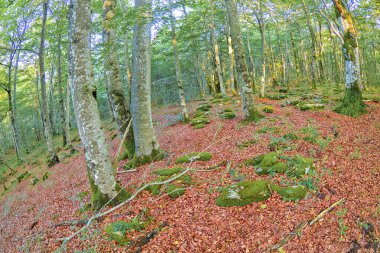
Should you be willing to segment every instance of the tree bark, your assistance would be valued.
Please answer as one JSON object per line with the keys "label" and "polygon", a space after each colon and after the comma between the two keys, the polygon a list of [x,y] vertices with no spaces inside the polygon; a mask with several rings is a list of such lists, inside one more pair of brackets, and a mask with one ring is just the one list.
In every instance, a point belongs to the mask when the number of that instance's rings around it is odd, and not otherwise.
{"label": "tree bark", "polygon": [[307,24],[311,38],[312,43],[312,55],[311,68],[312,88],[315,89],[316,89],[317,76],[318,70],[318,66],[317,62],[318,58],[317,45],[316,35],[313,27],[311,23],[311,19],[309,14],[309,10],[308,10],[306,5],[305,0],[302,0],[302,4],[303,8],[306,18]]}
{"label": "tree bark", "polygon": [[237,11],[236,0],[226,0],[227,6],[228,17],[231,30],[231,34],[232,42],[234,47],[235,59],[237,71],[238,81],[240,85],[242,104],[244,114],[246,121],[257,121],[263,117],[258,111],[255,105],[253,94],[252,86],[250,84],[250,80],[246,62],[243,44],[241,36],[240,26]]}
{"label": "tree bark", "polygon": [[213,50],[214,57],[217,75],[219,83],[220,89],[221,94],[224,96],[226,95],[226,91],[225,90],[223,76],[220,59],[220,52],[219,47],[216,36],[215,25],[215,5],[214,0],[210,1],[211,15],[210,25],[211,35],[211,39]]}
{"label": "tree bark", "polygon": [[71,142],[70,144],[69,129],[67,128],[67,124],[66,121],[68,120],[66,112],[65,103],[63,92],[62,81],[62,71],[61,60],[62,50],[61,52],[62,40],[61,33],[59,33],[58,36],[58,46],[57,61],[58,68],[57,72],[58,76],[58,86],[59,98],[60,116],[62,124],[62,126],[63,146],[70,146]]}
{"label": "tree bark", "polygon": [[134,27],[132,60],[132,72],[131,107],[132,111],[135,146],[135,154],[134,159],[130,162],[129,166],[133,167],[156,160],[163,159],[163,153],[161,150],[153,128],[151,104],[151,31],[152,9],[152,0],[135,0],[135,8],[139,14],[136,19],[136,23]]}
{"label": "tree bark", "polygon": [[172,13],[174,8],[173,7],[172,0],[169,0],[170,9],[170,24],[172,36],[172,43],[174,55],[175,68],[176,72],[177,85],[179,94],[179,100],[181,108],[182,115],[182,119],[185,123],[189,121],[189,117],[187,112],[185,95],[184,88],[184,84],[181,71],[179,55],[177,44],[177,40],[175,23],[175,19],[173,13]]}
{"label": "tree bark", "polygon": [[[125,93],[122,85],[120,68],[117,53],[116,40],[115,36],[114,25],[115,5],[114,0],[104,0],[103,10],[104,32],[106,43],[106,49],[105,63],[107,79],[107,89],[111,103],[114,117],[116,121],[118,130],[120,137],[124,134],[131,118],[131,114],[126,99]],[[132,158],[134,154],[134,148],[133,131],[129,131],[127,137],[125,144],[125,148],[128,158]]]}
{"label": "tree bark", "polygon": [[71,88],[73,101],[78,128],[81,140],[84,147],[88,175],[92,193],[92,207],[97,210],[112,200],[111,204],[115,204],[121,202],[128,197],[125,191],[116,183],[112,166],[104,133],[101,128],[101,123],[96,100],[93,94],[93,82],[91,56],[89,40],[90,36],[91,14],[91,2],[86,0],[70,0],[73,7],[71,15],[72,31],[72,37],[70,37],[73,61],[73,80]]}
{"label": "tree bark", "polygon": [[357,36],[357,31],[354,25],[353,18],[346,5],[342,0],[333,0],[337,17],[341,24],[344,31],[342,48],[345,61],[346,88],[345,95],[340,105],[334,110],[338,113],[354,117],[360,116],[362,114],[366,111],[365,107],[366,107],[362,100],[362,88],[360,84],[360,67],[359,50]]}
{"label": "tree bark", "polygon": [[41,99],[42,109],[41,111],[44,124],[44,132],[46,140],[48,151],[49,153],[48,166],[51,167],[59,162],[59,160],[55,150],[52,134],[52,127],[50,123],[48,109],[47,100],[46,87],[45,66],[44,57],[45,41],[45,37],[46,23],[49,0],[43,0],[43,16],[42,21],[41,36],[39,52],[39,65],[40,77],[41,95]]}
{"label": "tree bark", "polygon": [[266,77],[266,66],[267,52],[267,48],[265,34],[265,23],[263,15],[263,5],[262,0],[259,0],[259,28],[261,37],[262,47],[262,71],[261,78],[260,97],[265,97]]}

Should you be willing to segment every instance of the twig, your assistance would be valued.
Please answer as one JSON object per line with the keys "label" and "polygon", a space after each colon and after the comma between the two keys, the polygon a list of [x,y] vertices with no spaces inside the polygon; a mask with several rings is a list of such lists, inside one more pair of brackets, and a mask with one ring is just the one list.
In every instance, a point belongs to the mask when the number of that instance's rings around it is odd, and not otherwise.
{"label": "twig", "polygon": [[296,235],[300,234],[305,227],[310,226],[319,221],[322,217],[333,209],[337,206],[345,201],[344,197],[338,201],[334,203],[326,209],[321,212],[313,219],[308,221],[304,221],[298,224],[296,228],[291,232],[288,234],[276,244],[262,252],[264,253],[271,252],[277,250],[282,247],[295,237]]}
{"label": "twig", "polygon": [[128,173],[137,172],[137,170],[135,169],[129,169],[131,170],[117,171],[116,174],[124,174]]}
{"label": "twig", "polygon": [[219,166],[222,166],[227,163],[227,161],[223,161],[218,164],[201,170],[196,170],[196,172],[209,172],[217,170],[221,167]]}

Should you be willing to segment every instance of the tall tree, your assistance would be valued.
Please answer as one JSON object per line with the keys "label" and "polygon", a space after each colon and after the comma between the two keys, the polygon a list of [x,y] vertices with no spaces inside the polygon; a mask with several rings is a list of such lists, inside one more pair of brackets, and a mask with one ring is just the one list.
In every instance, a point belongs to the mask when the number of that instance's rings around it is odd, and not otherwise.
{"label": "tall tree", "polygon": [[91,13],[91,1],[83,0],[70,0],[73,6],[72,13],[70,16],[72,25],[72,37],[70,37],[73,60],[73,80],[71,88],[75,114],[78,125],[79,134],[84,147],[88,175],[92,193],[92,205],[95,210],[99,209],[110,201],[114,204],[124,200],[127,196],[126,190],[122,189],[115,179],[113,170],[104,133],[101,128],[101,123],[96,100],[93,94],[93,86],[91,55],[89,40],[90,38]]}
{"label": "tall tree", "polygon": [[[122,84],[120,68],[117,53],[117,43],[114,28],[115,4],[114,0],[103,0],[103,21],[104,33],[106,41],[105,52],[105,63],[107,82],[107,88],[114,117],[116,121],[118,130],[122,137],[131,119],[131,115]],[[134,154],[134,147],[133,132],[129,130],[125,147],[128,158],[132,158]]]}
{"label": "tall tree", "polygon": [[346,88],[344,97],[340,105],[334,110],[337,112],[346,115],[356,117],[362,114],[366,111],[365,107],[366,107],[362,100],[362,88],[360,84],[360,66],[359,51],[357,35],[357,31],[354,25],[353,17],[343,0],[333,0],[334,6],[336,11],[336,15],[342,26],[343,34],[343,42],[342,47],[345,64]]}
{"label": "tall tree", "polygon": [[49,154],[48,162],[48,166],[50,167],[60,162],[56,152],[53,141],[52,132],[52,127],[49,119],[47,99],[46,88],[45,65],[44,57],[45,55],[45,41],[46,25],[47,15],[49,0],[43,0],[43,15],[42,20],[41,35],[39,52],[38,57],[39,55],[39,65],[41,93],[41,100],[42,110],[41,110],[43,122],[44,130],[45,137]]}
{"label": "tall tree", "polygon": [[179,98],[181,109],[182,115],[182,119],[185,123],[189,121],[189,117],[187,112],[185,95],[184,90],[184,83],[182,77],[182,73],[180,64],[179,53],[177,43],[176,27],[175,18],[173,14],[174,8],[174,6],[172,0],[169,0],[170,10],[170,24],[172,35],[172,43],[174,55],[175,68],[176,72],[177,86],[178,86]]}
{"label": "tall tree", "polygon": [[241,92],[240,93],[242,101],[243,110],[246,120],[251,121],[257,121],[263,117],[259,112],[256,107],[254,100],[252,87],[250,84],[250,80],[247,66],[246,62],[244,49],[242,40],[241,35],[239,18],[237,12],[236,0],[226,0],[227,6],[228,18],[230,26],[232,42],[234,48],[234,52],[237,71],[238,83],[240,87]]}
{"label": "tall tree", "polygon": [[152,9],[152,0],[135,0],[135,6],[137,13],[137,17],[135,22],[133,38],[132,67],[131,107],[132,111],[135,146],[135,155],[132,161],[130,161],[129,166],[134,167],[141,164],[161,159],[163,158],[163,154],[155,134],[152,121],[151,98],[151,31]]}

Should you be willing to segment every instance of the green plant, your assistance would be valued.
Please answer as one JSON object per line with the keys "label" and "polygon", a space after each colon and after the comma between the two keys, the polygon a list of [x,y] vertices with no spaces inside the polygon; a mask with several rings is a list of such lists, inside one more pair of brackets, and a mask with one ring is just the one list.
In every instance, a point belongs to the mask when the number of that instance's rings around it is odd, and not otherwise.
{"label": "green plant", "polygon": [[357,148],[355,148],[355,151],[350,154],[350,158],[353,160],[358,160],[362,158],[362,155],[359,149]]}
{"label": "green plant", "polygon": [[338,220],[339,230],[340,240],[343,240],[346,235],[349,228],[345,223],[344,221],[344,217],[345,217],[348,211],[347,208],[341,208],[336,212],[337,218],[338,216]]}
{"label": "green plant", "polygon": [[177,164],[188,163],[194,161],[208,161],[212,159],[212,154],[208,152],[194,152],[180,157],[176,159],[175,163]]}

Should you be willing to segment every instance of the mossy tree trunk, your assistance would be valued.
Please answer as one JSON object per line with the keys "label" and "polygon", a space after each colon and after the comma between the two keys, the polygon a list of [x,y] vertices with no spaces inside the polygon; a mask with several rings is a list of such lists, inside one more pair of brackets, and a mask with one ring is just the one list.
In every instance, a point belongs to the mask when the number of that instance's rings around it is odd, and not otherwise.
{"label": "mossy tree trunk", "polygon": [[179,55],[177,41],[176,29],[175,18],[172,12],[173,12],[174,8],[173,5],[172,0],[169,0],[170,10],[170,24],[172,36],[172,43],[174,55],[175,68],[176,72],[177,85],[179,94],[179,100],[181,108],[182,118],[183,122],[187,122],[189,121],[189,117],[187,112],[185,95],[184,88],[184,82],[183,82]]}
{"label": "mossy tree trunk", "polygon": [[163,153],[161,150],[153,128],[151,104],[151,31],[152,9],[152,0],[135,0],[135,7],[138,15],[137,16],[134,28],[133,42],[132,63],[132,76],[131,99],[131,107],[132,111],[135,146],[135,155],[130,164],[131,167],[135,167],[139,165],[161,159],[163,158]]}
{"label": "mossy tree trunk", "polygon": [[258,19],[260,35],[261,35],[262,49],[262,63],[261,67],[262,71],[260,79],[261,86],[260,89],[260,97],[265,97],[266,79],[266,71],[267,51],[267,47],[265,33],[266,27],[263,12],[263,1],[259,0],[259,14]]}
{"label": "mossy tree trunk", "polygon": [[366,111],[365,107],[366,107],[362,100],[362,88],[360,84],[360,68],[359,51],[356,28],[355,28],[352,15],[345,4],[342,0],[333,0],[336,13],[338,19],[342,25],[343,31],[343,42],[342,47],[345,63],[346,91],[344,97],[340,105],[334,110],[338,113],[354,117],[360,116],[362,114]]}
{"label": "mossy tree trunk", "polygon": [[227,42],[228,44],[229,63],[229,87],[232,91],[232,89],[237,90],[234,73],[235,65],[234,58],[234,54],[233,50],[232,41],[230,34],[230,28],[228,28]]}
{"label": "mossy tree trunk", "polygon": [[[105,37],[105,41],[106,45],[105,50],[106,51],[105,58],[105,63],[107,83],[107,89],[114,117],[116,121],[119,134],[122,137],[131,119],[131,114],[126,99],[125,93],[122,85],[120,68],[117,53],[117,45],[114,28],[115,2],[112,0],[103,0],[103,30]],[[134,149],[133,131],[130,130],[127,135],[125,148],[128,157],[133,159]]]}
{"label": "mossy tree trunk", "polygon": [[46,141],[49,154],[48,162],[48,166],[50,167],[60,162],[59,160],[54,146],[52,132],[52,127],[49,118],[47,99],[46,88],[45,65],[44,57],[45,47],[45,39],[46,23],[49,0],[43,0],[43,14],[42,21],[41,36],[39,52],[38,57],[39,55],[39,69],[41,92],[41,105],[42,109],[41,112],[43,121],[44,131]]}
{"label": "mossy tree trunk", "polygon": [[84,147],[88,175],[92,193],[92,204],[94,209],[99,209],[111,200],[115,203],[123,200],[125,196],[125,191],[121,190],[115,179],[110,157],[109,155],[104,133],[101,128],[101,123],[96,100],[93,94],[93,82],[91,56],[89,40],[90,36],[91,16],[91,1],[83,0],[71,0],[73,7],[72,20],[71,20],[73,27],[71,40],[73,61],[73,75],[74,77],[71,88],[73,101],[78,128],[81,140]]}
{"label": "mossy tree trunk", "polygon": [[250,80],[247,66],[246,62],[244,49],[241,36],[240,25],[239,18],[238,18],[236,2],[235,0],[226,0],[228,16],[231,32],[232,43],[234,48],[235,59],[237,71],[237,80],[239,84],[241,92],[240,93],[242,104],[244,114],[247,121],[257,121],[263,117],[258,111],[255,105],[252,86],[250,84]]}

